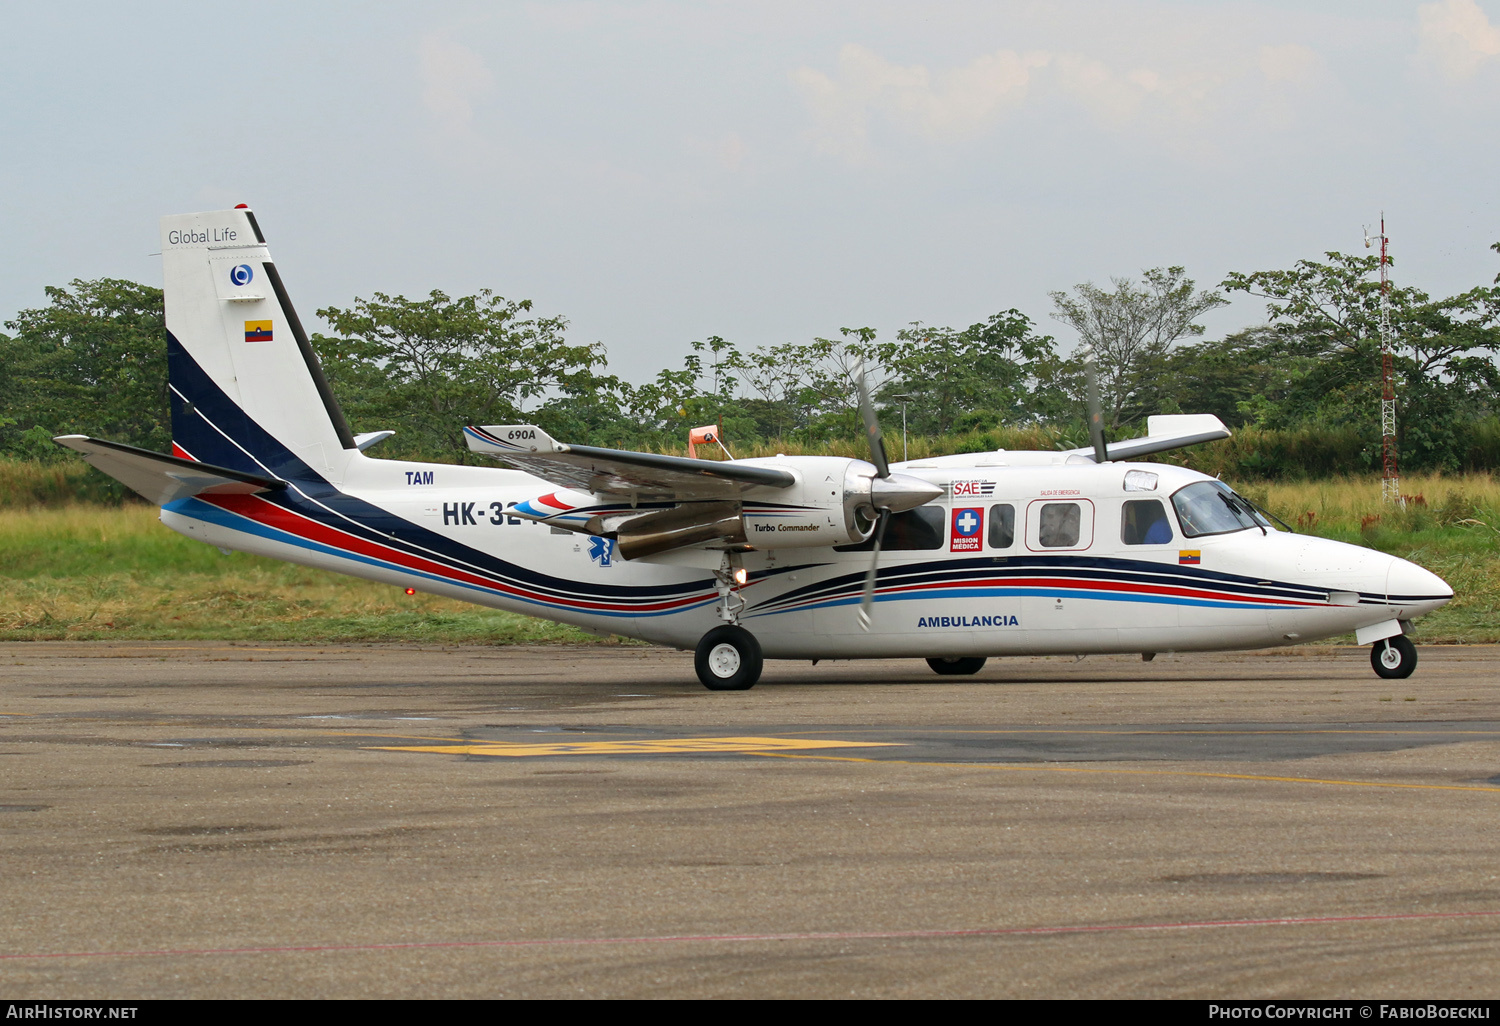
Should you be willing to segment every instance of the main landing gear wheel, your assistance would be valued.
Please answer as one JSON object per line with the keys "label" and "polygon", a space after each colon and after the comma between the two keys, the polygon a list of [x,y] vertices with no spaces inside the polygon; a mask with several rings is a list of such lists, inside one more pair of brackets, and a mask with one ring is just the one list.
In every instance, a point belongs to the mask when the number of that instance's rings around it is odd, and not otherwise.
{"label": "main landing gear wheel", "polygon": [[925,661],[935,673],[942,675],[973,675],[983,668],[987,660],[983,657],[951,657],[949,658],[930,658]]}
{"label": "main landing gear wheel", "polygon": [[1375,642],[1371,651],[1371,665],[1378,677],[1388,679],[1402,679],[1410,676],[1417,665],[1417,652],[1413,643],[1405,636],[1400,635]]}
{"label": "main landing gear wheel", "polygon": [[760,645],[751,633],[739,626],[725,625],[709,631],[698,643],[695,653],[695,669],[700,680],[707,689],[719,691],[747,690],[755,684],[762,672],[763,660]]}

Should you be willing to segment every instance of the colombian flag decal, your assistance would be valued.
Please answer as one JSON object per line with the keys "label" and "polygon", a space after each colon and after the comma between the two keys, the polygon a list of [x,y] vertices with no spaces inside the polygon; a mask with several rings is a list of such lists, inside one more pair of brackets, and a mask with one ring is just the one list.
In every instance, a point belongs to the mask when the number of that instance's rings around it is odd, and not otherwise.
{"label": "colombian flag decal", "polygon": [[1201,562],[1201,550],[1179,550],[1179,565],[1199,565]]}
{"label": "colombian flag decal", "polygon": [[244,322],[245,342],[273,342],[272,320],[260,320]]}

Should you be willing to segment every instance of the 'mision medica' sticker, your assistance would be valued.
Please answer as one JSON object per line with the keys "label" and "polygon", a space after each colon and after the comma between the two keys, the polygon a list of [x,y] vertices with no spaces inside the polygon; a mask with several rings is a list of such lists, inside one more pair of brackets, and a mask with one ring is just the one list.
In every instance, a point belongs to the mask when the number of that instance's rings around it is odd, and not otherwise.
{"label": "'mision medica' sticker", "polygon": [[950,551],[980,551],[982,544],[983,510],[979,508],[955,508],[952,512],[950,540]]}

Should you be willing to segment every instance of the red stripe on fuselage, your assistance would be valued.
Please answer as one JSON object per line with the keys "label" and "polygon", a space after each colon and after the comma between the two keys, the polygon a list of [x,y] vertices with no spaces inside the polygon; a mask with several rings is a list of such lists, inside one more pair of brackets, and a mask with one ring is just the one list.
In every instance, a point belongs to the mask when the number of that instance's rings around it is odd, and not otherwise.
{"label": "red stripe on fuselage", "polygon": [[706,600],[706,596],[647,603],[617,604],[594,602],[530,592],[512,585],[442,564],[362,539],[255,496],[245,495],[199,495],[199,499],[256,522],[305,539],[455,581],[479,586],[529,600],[576,607],[581,610],[605,610],[631,612],[651,612],[669,610],[699,603]]}

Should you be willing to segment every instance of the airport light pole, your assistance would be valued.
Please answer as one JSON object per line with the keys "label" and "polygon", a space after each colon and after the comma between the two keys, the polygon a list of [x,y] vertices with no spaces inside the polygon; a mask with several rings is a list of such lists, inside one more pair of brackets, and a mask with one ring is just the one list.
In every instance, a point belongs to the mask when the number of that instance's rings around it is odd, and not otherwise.
{"label": "airport light pole", "polygon": [[903,463],[909,459],[907,441],[907,403],[910,401],[915,401],[916,397],[908,394],[897,394],[890,397],[901,402],[902,406],[902,427],[903,449]]}

